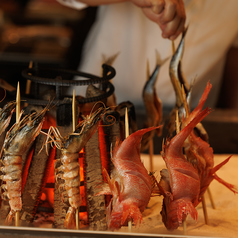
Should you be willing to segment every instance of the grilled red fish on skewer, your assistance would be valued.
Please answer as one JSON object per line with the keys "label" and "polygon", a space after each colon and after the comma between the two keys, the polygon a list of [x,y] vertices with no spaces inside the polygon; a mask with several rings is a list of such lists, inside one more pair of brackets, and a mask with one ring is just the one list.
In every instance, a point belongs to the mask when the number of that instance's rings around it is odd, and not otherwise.
{"label": "grilled red fish on skewer", "polygon": [[162,214],[162,219],[167,229],[176,229],[182,222],[189,213],[193,219],[197,220],[197,212],[193,204],[198,204],[198,202],[200,191],[200,181],[197,169],[187,160],[182,151],[184,142],[187,137],[191,132],[198,122],[199,122],[211,111],[208,109],[203,110],[205,111],[200,112],[198,116],[191,121],[184,129],[171,140],[166,140],[165,144],[163,147],[162,155],[167,167],[167,170],[161,170],[161,176],[160,186],[161,192],[164,196],[163,206],[161,214]]}
{"label": "grilled red fish on skewer", "polygon": [[[230,158],[227,159],[223,162],[213,168],[214,164],[213,157],[213,151],[209,144],[194,134],[193,129],[201,120],[211,112],[211,110],[207,108],[202,111],[203,105],[212,86],[208,83],[203,95],[199,103],[199,104],[184,122],[185,127],[174,137],[170,140],[166,140],[162,153],[163,158],[168,168],[161,171],[161,178],[159,185],[160,193],[164,196],[163,207],[161,212],[163,221],[167,229],[172,230],[177,228],[185,219],[189,213],[193,219],[197,220],[197,212],[195,208],[201,200],[201,197],[213,179],[215,179],[220,182],[234,192],[238,193],[233,185],[227,183],[218,177],[215,172],[228,162]],[[184,144],[185,145],[186,157],[183,153]],[[187,137],[189,139],[184,143]]]}
{"label": "grilled red fish on skewer", "polygon": [[[214,159],[213,150],[208,143],[199,137],[195,135],[193,129],[190,134],[186,140],[184,144],[184,148],[186,156],[190,163],[192,163],[194,167],[198,169],[198,173],[200,178],[200,193],[199,197],[201,197],[205,192],[212,180],[215,179],[221,183],[233,192],[237,192],[235,186],[228,183],[223,180],[216,175],[215,172],[220,169],[223,165],[227,163],[231,157],[231,156],[221,163],[214,168]],[[208,82],[204,92],[199,102],[198,106],[194,110],[189,116],[189,117],[184,120],[183,125],[187,125],[189,121],[196,117],[202,109],[212,85]]]}
{"label": "grilled red fish on skewer", "polygon": [[153,127],[145,129],[138,130],[125,139],[121,144],[115,147],[112,156],[112,160],[114,168],[110,178],[105,169],[104,173],[107,179],[107,183],[102,186],[103,189],[96,195],[105,194],[110,194],[113,196],[111,201],[107,208],[107,217],[108,227],[111,229],[118,229],[131,218],[136,225],[142,221],[142,213],[145,209],[150,199],[152,189],[152,185],[150,177],[140,158],[140,149],[142,136],[147,132],[159,128],[157,127]]}

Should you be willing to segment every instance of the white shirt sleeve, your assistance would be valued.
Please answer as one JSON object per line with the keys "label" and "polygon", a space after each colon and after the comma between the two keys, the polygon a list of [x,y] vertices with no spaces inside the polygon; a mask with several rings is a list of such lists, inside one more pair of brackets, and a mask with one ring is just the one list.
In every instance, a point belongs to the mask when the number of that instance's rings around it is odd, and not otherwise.
{"label": "white shirt sleeve", "polygon": [[88,6],[84,3],[82,3],[76,0],[56,0],[63,5],[73,8],[78,9],[78,10],[86,8]]}

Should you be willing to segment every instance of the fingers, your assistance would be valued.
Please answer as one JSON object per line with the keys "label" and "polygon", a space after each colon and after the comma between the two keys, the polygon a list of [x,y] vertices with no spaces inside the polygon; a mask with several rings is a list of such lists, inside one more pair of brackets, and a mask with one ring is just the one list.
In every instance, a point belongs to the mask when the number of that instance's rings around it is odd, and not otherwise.
{"label": "fingers", "polygon": [[174,15],[176,16],[172,20],[167,23],[163,24],[160,25],[162,30],[162,37],[165,38],[169,38],[171,40],[175,40],[182,31],[183,33],[185,22],[185,18],[178,16],[180,15]]}
{"label": "fingers", "polygon": [[166,4],[163,12],[161,15],[161,16],[160,20],[162,24],[168,23],[172,21],[175,17],[177,15],[177,11],[180,11],[180,9],[178,5],[177,6],[177,1],[171,0],[166,0]]}
{"label": "fingers", "polygon": [[170,40],[175,40],[180,33],[184,30],[184,28],[186,17],[184,6],[182,1],[180,0],[165,0],[166,2],[165,8],[163,12],[161,14],[160,22],[158,22],[159,26],[161,26],[162,32],[162,37],[172,39]]}
{"label": "fingers", "polygon": [[162,31],[162,37],[164,38],[168,38],[172,40],[176,39],[180,33],[184,30],[184,28],[186,17],[183,1],[181,0],[151,0],[152,7],[146,7],[142,8],[143,11],[146,16],[151,20],[157,23],[160,27]]}
{"label": "fingers", "polygon": [[[185,23],[185,19],[182,19],[179,24],[176,31],[175,30],[175,29],[167,34],[170,35],[166,38],[169,38],[171,40],[175,40],[180,34],[181,33],[183,32],[185,27],[184,28]],[[173,35],[174,30],[175,32]]]}
{"label": "fingers", "polygon": [[151,0],[152,7],[151,7],[153,12],[156,14],[160,14],[164,11],[165,5],[165,1],[163,0],[153,0],[152,2]]}

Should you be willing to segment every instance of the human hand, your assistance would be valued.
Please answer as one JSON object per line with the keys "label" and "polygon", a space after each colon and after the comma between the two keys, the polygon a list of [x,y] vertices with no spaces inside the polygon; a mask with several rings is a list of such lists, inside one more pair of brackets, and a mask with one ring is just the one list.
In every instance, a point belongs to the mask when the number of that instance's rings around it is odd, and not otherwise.
{"label": "human hand", "polygon": [[164,38],[168,38],[171,40],[175,40],[178,36],[184,29],[184,25],[185,23],[186,17],[183,0],[129,0],[139,7],[141,7],[145,15],[151,20],[158,24],[162,31],[162,37]]}

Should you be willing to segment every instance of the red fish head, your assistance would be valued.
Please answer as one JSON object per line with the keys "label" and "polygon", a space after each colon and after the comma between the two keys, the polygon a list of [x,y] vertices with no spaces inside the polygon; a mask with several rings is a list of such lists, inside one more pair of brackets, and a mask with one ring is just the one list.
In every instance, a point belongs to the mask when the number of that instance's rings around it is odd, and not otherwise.
{"label": "red fish head", "polygon": [[168,230],[173,230],[178,228],[186,218],[189,213],[193,219],[197,221],[197,212],[193,204],[190,200],[185,198],[172,201],[169,197],[165,197],[163,201],[163,205],[161,213],[162,217],[162,220]]}

